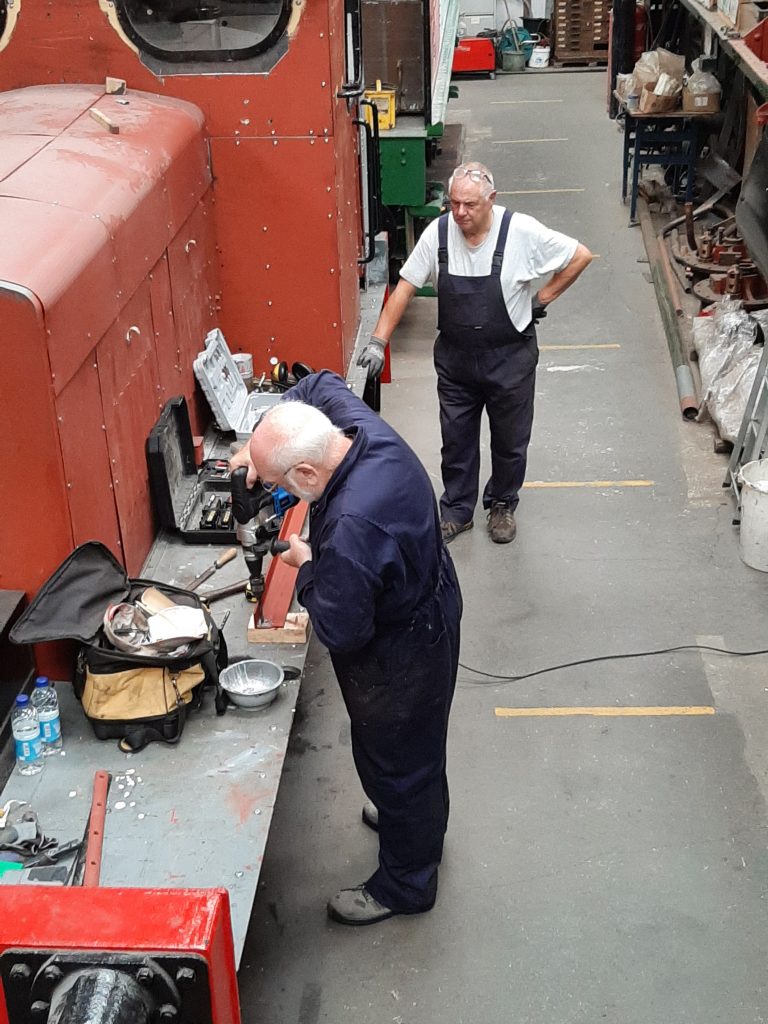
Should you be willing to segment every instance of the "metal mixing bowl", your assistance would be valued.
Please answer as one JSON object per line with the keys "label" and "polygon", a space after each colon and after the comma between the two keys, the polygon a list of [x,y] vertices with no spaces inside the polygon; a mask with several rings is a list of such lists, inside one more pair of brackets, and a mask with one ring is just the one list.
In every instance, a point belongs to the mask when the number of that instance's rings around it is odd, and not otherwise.
{"label": "metal mixing bowl", "polygon": [[270,661],[250,659],[232,664],[220,673],[220,681],[221,685],[233,703],[240,707],[253,709],[266,707],[275,699],[279,688],[284,679],[284,673],[282,667]]}

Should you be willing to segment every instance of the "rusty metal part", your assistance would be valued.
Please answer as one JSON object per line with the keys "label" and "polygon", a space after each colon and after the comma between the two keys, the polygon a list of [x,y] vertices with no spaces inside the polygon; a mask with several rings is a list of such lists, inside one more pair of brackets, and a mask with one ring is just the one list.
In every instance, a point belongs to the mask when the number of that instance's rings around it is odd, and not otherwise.
{"label": "rusty metal part", "polygon": [[103,839],[106,815],[108,791],[112,776],[107,771],[96,771],[94,778],[92,800],[88,826],[83,887],[94,887],[99,885]]}

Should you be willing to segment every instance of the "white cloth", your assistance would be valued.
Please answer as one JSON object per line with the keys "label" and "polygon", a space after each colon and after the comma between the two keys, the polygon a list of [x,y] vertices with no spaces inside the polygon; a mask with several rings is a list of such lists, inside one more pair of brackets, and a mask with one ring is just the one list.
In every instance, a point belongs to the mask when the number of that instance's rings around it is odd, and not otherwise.
{"label": "white cloth", "polygon": [[[510,223],[501,274],[502,291],[512,325],[522,332],[530,323],[534,280],[563,270],[574,256],[578,244],[577,240],[548,228],[530,216],[514,212]],[[452,216],[448,220],[448,273],[459,276],[489,276],[504,209],[502,205],[493,205],[493,226],[480,246],[470,247]],[[436,288],[438,277],[438,219],[429,222],[400,272],[400,276],[418,289],[430,281]]]}

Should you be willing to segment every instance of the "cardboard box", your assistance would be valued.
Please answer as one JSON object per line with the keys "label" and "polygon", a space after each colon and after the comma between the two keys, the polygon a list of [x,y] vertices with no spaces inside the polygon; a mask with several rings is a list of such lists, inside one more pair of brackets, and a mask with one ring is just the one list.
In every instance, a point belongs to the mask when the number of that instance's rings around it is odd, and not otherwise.
{"label": "cardboard box", "polygon": [[679,94],[674,96],[658,96],[653,93],[653,84],[645,84],[640,97],[639,108],[639,113],[659,113],[671,111],[675,109],[679,106],[680,98]]}
{"label": "cardboard box", "polygon": [[724,20],[730,24],[735,26],[737,22],[740,0],[717,0],[717,8],[718,12]]}
{"label": "cardboard box", "polygon": [[768,16],[768,0],[742,0],[738,8],[736,26],[739,31],[743,36]]}
{"label": "cardboard box", "polygon": [[717,113],[720,109],[720,98],[721,94],[719,92],[699,93],[692,93],[686,88],[683,89],[683,103],[682,108],[684,112],[699,113]]}

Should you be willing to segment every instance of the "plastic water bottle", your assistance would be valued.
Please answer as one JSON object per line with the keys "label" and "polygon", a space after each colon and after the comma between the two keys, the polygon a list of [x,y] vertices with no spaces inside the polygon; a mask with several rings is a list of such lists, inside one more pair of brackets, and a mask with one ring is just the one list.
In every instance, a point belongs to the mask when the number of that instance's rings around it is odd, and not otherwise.
{"label": "plastic water bottle", "polygon": [[33,775],[42,771],[44,763],[39,719],[35,707],[31,704],[29,696],[22,694],[17,697],[11,720],[16,752],[16,761],[19,772],[24,775]]}
{"label": "plastic water bottle", "polygon": [[38,714],[44,756],[49,756],[62,749],[62,741],[58,699],[55,689],[51,686],[48,677],[40,676],[35,681],[35,685],[31,697],[31,702]]}

